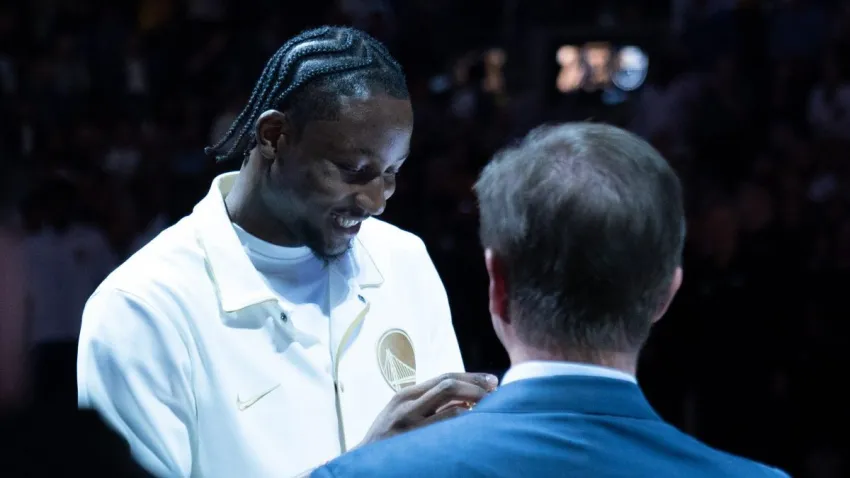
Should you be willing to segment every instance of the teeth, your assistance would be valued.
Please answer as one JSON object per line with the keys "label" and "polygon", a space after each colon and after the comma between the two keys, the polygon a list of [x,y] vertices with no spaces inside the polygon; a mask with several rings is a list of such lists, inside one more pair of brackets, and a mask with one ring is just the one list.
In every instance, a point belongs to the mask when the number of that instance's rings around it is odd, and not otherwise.
{"label": "teeth", "polygon": [[359,224],[362,220],[351,219],[345,218],[341,216],[336,215],[334,218],[336,223],[341,227],[346,228],[350,228],[355,226]]}

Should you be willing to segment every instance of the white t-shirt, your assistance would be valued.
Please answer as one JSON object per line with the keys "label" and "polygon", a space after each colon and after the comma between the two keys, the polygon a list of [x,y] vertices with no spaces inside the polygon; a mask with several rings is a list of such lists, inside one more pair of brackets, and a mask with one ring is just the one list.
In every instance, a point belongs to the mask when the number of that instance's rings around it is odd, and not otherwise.
{"label": "white t-shirt", "polygon": [[331,345],[330,352],[333,360],[340,341],[349,325],[344,321],[329,321],[330,313],[330,269],[326,264],[315,256],[309,248],[305,247],[294,248],[278,246],[262,240],[250,234],[242,228],[234,224],[234,228],[247,255],[270,289],[281,298],[298,307],[301,315],[309,322],[310,328],[319,334],[326,334]]}
{"label": "white t-shirt", "polygon": [[190,215],[155,238],[108,277],[89,300],[84,311],[77,367],[79,405],[97,409],[128,441],[136,459],[154,475],[172,477],[292,477],[320,465],[361,442],[373,421],[399,389],[444,373],[463,371],[445,291],[421,239],[377,219],[365,220],[347,255],[325,267],[304,250],[286,250],[256,241],[232,226],[223,201],[237,174],[227,174],[216,178],[210,191]]}

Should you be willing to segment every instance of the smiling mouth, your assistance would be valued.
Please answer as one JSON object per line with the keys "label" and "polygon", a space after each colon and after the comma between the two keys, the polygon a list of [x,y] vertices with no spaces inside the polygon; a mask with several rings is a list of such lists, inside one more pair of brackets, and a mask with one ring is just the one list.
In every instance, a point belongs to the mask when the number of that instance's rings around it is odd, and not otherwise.
{"label": "smiling mouth", "polygon": [[339,227],[344,229],[348,229],[353,228],[360,225],[365,218],[354,218],[342,216],[343,215],[333,214],[332,216],[335,224]]}

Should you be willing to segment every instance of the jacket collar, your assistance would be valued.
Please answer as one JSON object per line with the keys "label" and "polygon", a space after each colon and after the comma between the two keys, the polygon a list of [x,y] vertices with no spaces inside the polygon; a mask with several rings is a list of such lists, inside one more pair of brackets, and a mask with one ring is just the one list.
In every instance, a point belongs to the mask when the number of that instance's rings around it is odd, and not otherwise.
{"label": "jacket collar", "polygon": [[499,412],[522,413],[549,412],[568,412],[593,415],[604,415],[657,420],[661,420],[646,399],[637,385],[632,382],[614,378],[572,375],[562,375],[538,378],[532,378],[510,383],[490,394],[475,407],[471,412]]}
{"label": "jacket collar", "polygon": [[[224,199],[232,188],[239,173],[234,172],[221,175],[215,178],[208,194],[195,207],[192,216],[195,225],[197,241],[203,252],[208,273],[214,285],[223,312],[231,314],[256,305],[281,301],[286,310],[287,304],[269,288],[251,262],[235,232],[225,206]],[[337,272],[352,280],[357,287],[378,287],[384,282],[383,276],[363,243],[358,238],[348,253],[332,265]]]}

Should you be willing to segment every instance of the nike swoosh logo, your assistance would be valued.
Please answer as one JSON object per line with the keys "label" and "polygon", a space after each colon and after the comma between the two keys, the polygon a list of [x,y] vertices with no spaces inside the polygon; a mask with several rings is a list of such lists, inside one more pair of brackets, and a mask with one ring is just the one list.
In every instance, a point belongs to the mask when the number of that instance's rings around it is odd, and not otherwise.
{"label": "nike swoosh logo", "polygon": [[275,390],[280,387],[281,384],[277,384],[271,388],[250,399],[242,401],[237,393],[237,406],[240,411],[243,411],[249,408],[255,404],[263,398]]}

